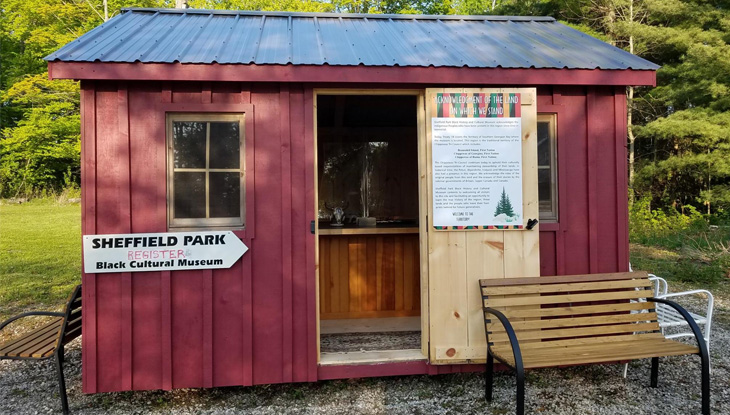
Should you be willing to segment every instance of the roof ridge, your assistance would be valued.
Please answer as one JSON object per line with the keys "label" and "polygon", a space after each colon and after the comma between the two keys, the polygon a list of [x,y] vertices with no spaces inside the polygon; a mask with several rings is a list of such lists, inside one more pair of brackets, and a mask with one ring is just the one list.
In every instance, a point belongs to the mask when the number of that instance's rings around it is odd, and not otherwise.
{"label": "roof ridge", "polygon": [[180,14],[206,14],[229,15],[265,16],[284,17],[318,17],[341,18],[356,18],[412,20],[463,20],[486,21],[527,21],[556,22],[555,18],[548,16],[512,16],[490,15],[432,15],[410,14],[376,14],[354,13],[314,12],[259,11],[243,10],[188,9],[162,8],[147,8],[128,7],[120,9],[124,12],[140,12]]}

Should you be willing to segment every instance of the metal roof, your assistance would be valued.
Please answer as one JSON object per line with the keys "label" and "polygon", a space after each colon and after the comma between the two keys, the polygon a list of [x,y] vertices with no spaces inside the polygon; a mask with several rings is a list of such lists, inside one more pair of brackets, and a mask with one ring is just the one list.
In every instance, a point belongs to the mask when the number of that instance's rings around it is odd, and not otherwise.
{"label": "metal roof", "polygon": [[232,11],[183,9],[133,9],[128,9],[45,58],[49,61],[78,62],[114,62],[283,65],[396,66],[496,68],[544,68],[657,70],[657,65],[564,25],[549,17],[390,15]]}

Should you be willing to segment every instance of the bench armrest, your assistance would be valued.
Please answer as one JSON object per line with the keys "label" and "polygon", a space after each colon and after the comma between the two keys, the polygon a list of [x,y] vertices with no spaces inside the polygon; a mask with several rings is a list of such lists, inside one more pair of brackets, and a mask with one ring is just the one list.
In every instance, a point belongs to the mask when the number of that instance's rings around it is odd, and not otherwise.
{"label": "bench armrest", "polygon": [[699,347],[701,356],[709,356],[707,346],[702,333],[698,325],[686,309],[685,309],[676,302],[664,299],[664,298],[651,297],[646,300],[654,302],[661,303],[672,307],[683,317],[690,327],[694,335]]}
{"label": "bench armrest", "polygon": [[17,320],[25,317],[36,316],[44,316],[61,317],[61,318],[65,317],[65,314],[61,312],[31,311],[33,312],[27,312],[10,318],[1,323],[0,324],[0,331],[9,324]]}
{"label": "bench armrest", "polygon": [[665,295],[668,291],[668,284],[666,280],[653,274],[649,274],[649,279],[654,285],[654,291],[655,291],[654,295],[658,297]]}
{"label": "bench armrest", "polygon": [[714,306],[714,297],[710,291],[702,289],[697,289],[688,291],[676,292],[670,293],[657,296],[659,298],[667,299],[668,298],[680,297],[692,295],[697,295],[702,294],[706,295],[707,305],[705,317],[706,317],[709,325],[712,317]]}
{"label": "bench armrest", "polygon": [[[515,364],[515,368],[519,373],[524,370],[520,346],[514,330],[511,324],[505,315],[501,312],[492,308],[485,307],[484,312],[495,316],[501,322],[508,336],[513,354]],[[488,353],[491,346],[489,344],[489,336],[487,332],[487,341]]]}

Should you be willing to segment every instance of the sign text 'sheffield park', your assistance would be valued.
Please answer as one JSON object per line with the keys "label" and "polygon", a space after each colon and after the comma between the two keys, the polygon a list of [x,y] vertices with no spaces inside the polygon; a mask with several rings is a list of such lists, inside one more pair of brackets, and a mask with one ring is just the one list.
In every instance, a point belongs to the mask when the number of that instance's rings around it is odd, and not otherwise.
{"label": "sign text 'sheffield park'", "polygon": [[84,255],[84,268],[86,273],[102,273],[148,271],[229,268],[249,249],[232,231],[207,231],[201,232],[96,235],[87,235],[83,237]]}

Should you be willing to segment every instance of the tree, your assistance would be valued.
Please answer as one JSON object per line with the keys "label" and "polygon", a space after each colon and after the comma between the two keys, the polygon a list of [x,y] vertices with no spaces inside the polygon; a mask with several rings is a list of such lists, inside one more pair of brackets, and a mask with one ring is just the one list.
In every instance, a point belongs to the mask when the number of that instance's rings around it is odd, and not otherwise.
{"label": "tree", "polygon": [[511,217],[515,215],[509,197],[507,196],[505,188],[503,186],[503,191],[501,195],[500,201],[498,202],[496,210],[494,215],[495,217],[501,214],[505,214],[506,216]]}
{"label": "tree", "polygon": [[79,93],[77,84],[72,81],[49,81],[47,73],[29,76],[16,83],[2,95],[2,101],[18,107],[24,116],[12,127],[3,129],[0,144],[0,194],[16,196],[22,194],[31,194],[39,190],[59,189],[77,180],[80,173]]}
{"label": "tree", "polygon": [[[0,154],[0,197],[26,195],[47,191],[59,190],[63,186],[79,182],[80,137],[79,84],[72,81],[49,81],[44,57],[102,23],[104,19],[104,0],[73,1],[63,0],[3,0],[0,15],[0,60]],[[163,0],[111,0],[107,2],[112,15],[119,14],[121,7],[161,7],[170,3]]]}

